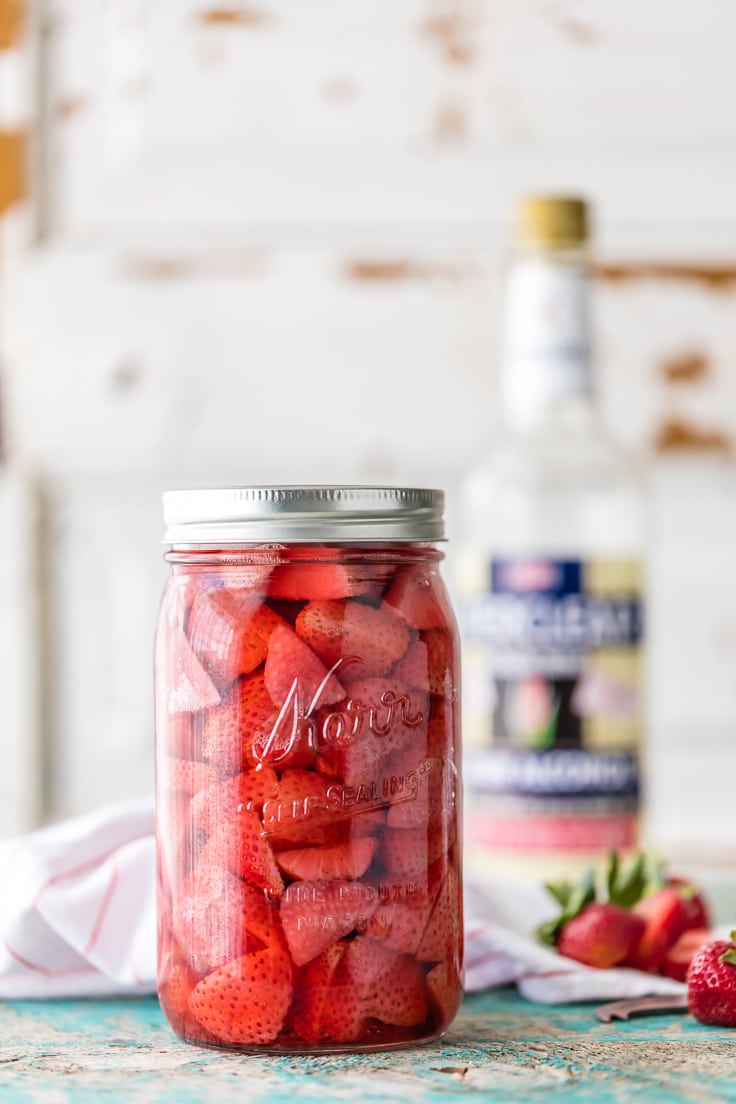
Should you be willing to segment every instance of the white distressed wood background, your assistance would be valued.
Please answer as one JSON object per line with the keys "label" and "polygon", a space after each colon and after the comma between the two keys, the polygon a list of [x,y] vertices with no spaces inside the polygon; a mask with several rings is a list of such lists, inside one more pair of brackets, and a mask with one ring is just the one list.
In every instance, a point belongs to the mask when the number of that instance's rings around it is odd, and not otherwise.
{"label": "white distressed wood background", "polygon": [[510,214],[518,194],[539,188],[580,190],[596,203],[599,260],[597,330],[601,393],[609,426],[646,462],[650,484],[650,832],[663,847],[724,862],[736,854],[731,780],[736,776],[736,322],[736,7],[724,0],[374,0],[370,4],[332,0],[176,0],[35,0],[20,44],[0,53],[0,129],[28,120],[32,128],[28,194],[10,209],[0,227],[3,395],[8,495],[0,498],[3,695],[0,738],[8,789],[20,797],[2,807],[0,831],[149,790],[151,783],[150,639],[161,580],[159,490],[193,481],[396,481],[442,485],[450,494],[487,437],[495,412],[500,293]]}

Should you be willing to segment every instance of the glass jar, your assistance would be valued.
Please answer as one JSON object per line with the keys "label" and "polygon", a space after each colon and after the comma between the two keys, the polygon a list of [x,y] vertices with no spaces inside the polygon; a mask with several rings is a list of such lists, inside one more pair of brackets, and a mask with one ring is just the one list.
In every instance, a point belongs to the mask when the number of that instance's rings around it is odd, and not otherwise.
{"label": "glass jar", "polygon": [[461,1000],[462,918],[457,631],[440,574],[443,496],[435,491],[358,487],[291,487],[168,492],[164,502],[170,576],[164,591],[156,640],[156,751],[159,894],[159,999],[175,1032],[188,1042],[248,1050],[289,1052],[385,1049],[430,1040],[446,1030]]}

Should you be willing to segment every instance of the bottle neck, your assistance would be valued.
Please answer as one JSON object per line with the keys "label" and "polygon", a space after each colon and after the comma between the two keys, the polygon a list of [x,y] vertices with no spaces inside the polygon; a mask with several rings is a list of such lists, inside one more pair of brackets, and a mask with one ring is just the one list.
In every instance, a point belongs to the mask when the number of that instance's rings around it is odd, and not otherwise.
{"label": "bottle neck", "polygon": [[591,417],[594,397],[590,332],[589,265],[584,249],[528,249],[516,256],[510,268],[507,284],[501,392],[505,421],[515,427],[528,427],[547,422],[573,423]]}

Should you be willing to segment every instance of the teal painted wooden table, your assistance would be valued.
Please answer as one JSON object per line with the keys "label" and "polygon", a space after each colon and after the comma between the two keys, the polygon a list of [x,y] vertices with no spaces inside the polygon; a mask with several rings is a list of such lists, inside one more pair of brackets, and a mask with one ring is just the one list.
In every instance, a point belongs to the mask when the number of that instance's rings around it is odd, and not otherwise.
{"label": "teal painted wooden table", "polygon": [[402,1051],[343,1057],[255,1057],[197,1049],[177,1041],[169,1030],[155,999],[97,1001],[15,1002],[0,1004],[0,1102],[57,1104],[130,1101],[193,1104],[212,1101],[221,1104],[282,1104],[294,1100],[314,1102],[430,1102],[434,1104],[471,1098],[492,1102],[542,1102],[552,1090],[563,1089],[565,1101],[610,1104],[661,1102],[736,1102],[736,1032],[699,1026],[686,1016],[659,1016],[606,1026],[595,1021],[592,1006],[543,1007],[522,1001],[511,990],[467,998],[455,1025],[440,1043]]}

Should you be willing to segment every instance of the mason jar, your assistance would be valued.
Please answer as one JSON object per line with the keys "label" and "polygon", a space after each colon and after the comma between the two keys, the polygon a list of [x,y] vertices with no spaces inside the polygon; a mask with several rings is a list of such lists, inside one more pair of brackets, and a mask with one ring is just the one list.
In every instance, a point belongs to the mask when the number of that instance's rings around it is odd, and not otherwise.
{"label": "mason jar", "polygon": [[190,1043],[275,1053],[383,1049],[426,1041],[444,1032],[460,1005],[463,943],[460,835],[459,671],[456,625],[440,574],[444,495],[429,489],[326,487],[255,487],[167,492],[164,496],[166,558],[170,566],[156,634],[155,667],[160,1001],[174,1032]]}

